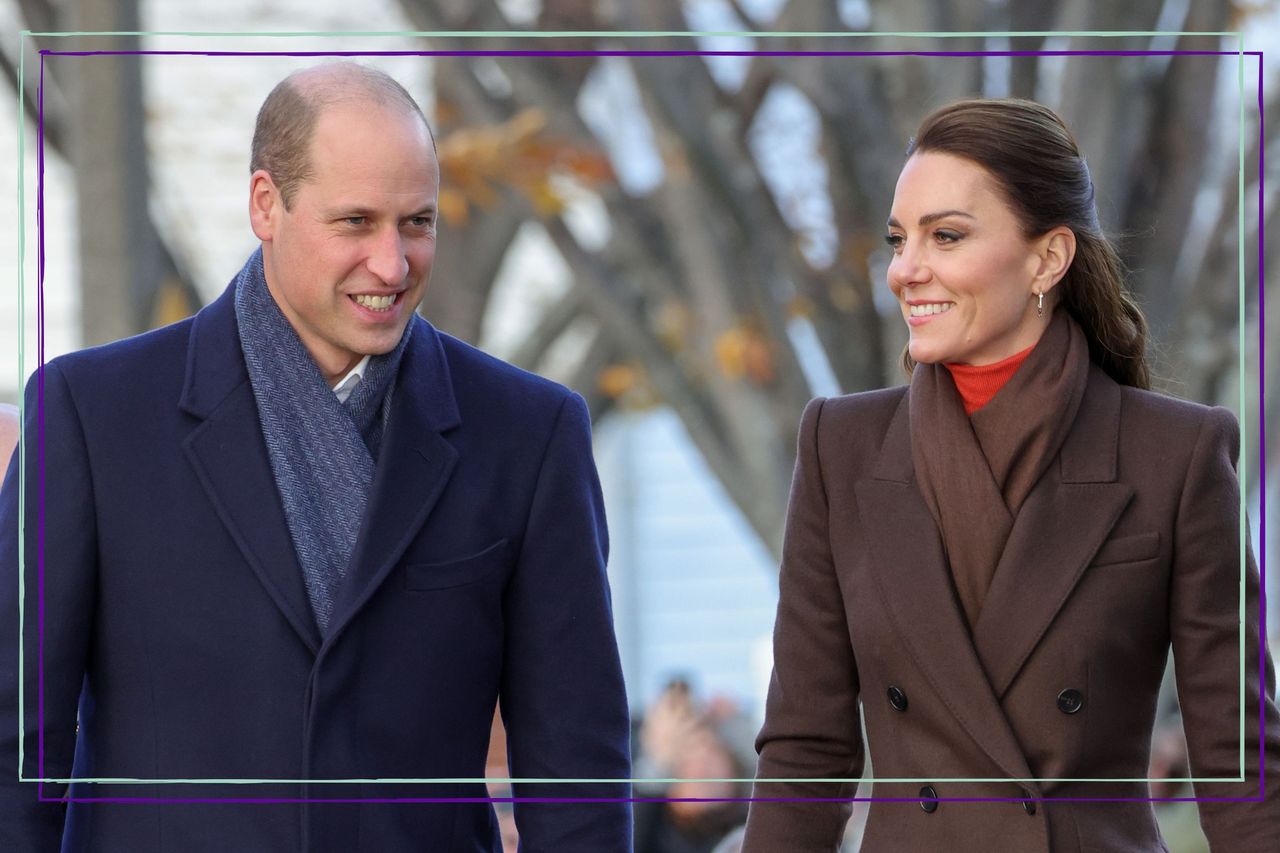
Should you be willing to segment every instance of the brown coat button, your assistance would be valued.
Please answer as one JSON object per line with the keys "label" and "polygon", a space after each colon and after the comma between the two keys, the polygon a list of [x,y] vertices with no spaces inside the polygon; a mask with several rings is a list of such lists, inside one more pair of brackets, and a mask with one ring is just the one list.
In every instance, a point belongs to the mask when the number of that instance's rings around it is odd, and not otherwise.
{"label": "brown coat button", "polygon": [[1075,714],[1083,707],[1084,701],[1084,695],[1078,690],[1073,688],[1069,688],[1062,691],[1057,697],[1057,704],[1058,708],[1062,713],[1069,714]]}

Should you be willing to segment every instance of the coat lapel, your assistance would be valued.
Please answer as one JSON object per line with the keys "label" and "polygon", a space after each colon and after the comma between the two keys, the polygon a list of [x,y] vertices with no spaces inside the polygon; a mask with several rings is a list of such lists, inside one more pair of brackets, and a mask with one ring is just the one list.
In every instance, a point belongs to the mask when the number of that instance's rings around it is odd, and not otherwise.
{"label": "coat lapel", "polygon": [[[952,584],[941,540],[933,519],[913,480],[907,395],[903,396],[887,433],[874,477],[855,483],[859,511],[870,544],[873,579],[889,617],[915,663],[968,734],[998,767],[1012,779],[1026,780],[1032,776],[1021,749],[992,689],[969,636],[969,631]],[[949,701],[949,697],[964,697],[963,701]],[[1025,784],[1036,793],[1034,782]]]}
{"label": "coat lapel", "polygon": [[180,409],[202,420],[183,443],[185,452],[223,525],[266,591],[304,643],[314,653],[320,649],[320,639],[305,590],[301,569],[292,543],[262,435],[257,409],[241,352],[235,319],[233,286],[196,316],[191,330],[186,373]]}
{"label": "coat lapel", "polygon": [[976,649],[996,696],[1002,697],[1083,574],[1088,563],[1108,535],[1133,496],[1132,488],[1116,482],[1121,389],[1096,367],[1091,367],[1089,382],[1081,408],[1059,456],[1033,488],[1021,508],[998,565],[974,631]]}
{"label": "coat lapel", "polygon": [[457,451],[441,434],[461,423],[440,335],[427,321],[415,316],[413,336],[404,354],[392,399],[391,412],[361,530],[357,538],[348,574],[339,591],[325,645],[335,642],[343,629],[388,575],[424,523],[448,481],[457,459]]}

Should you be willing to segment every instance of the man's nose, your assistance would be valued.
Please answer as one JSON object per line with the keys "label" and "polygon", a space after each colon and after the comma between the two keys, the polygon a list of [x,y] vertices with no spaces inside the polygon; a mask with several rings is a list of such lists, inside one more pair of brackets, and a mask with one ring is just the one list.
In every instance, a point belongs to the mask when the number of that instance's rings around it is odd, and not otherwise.
{"label": "man's nose", "polygon": [[407,275],[409,266],[402,237],[395,228],[381,230],[374,238],[374,242],[370,249],[366,264],[369,271],[385,284],[392,286],[399,286]]}

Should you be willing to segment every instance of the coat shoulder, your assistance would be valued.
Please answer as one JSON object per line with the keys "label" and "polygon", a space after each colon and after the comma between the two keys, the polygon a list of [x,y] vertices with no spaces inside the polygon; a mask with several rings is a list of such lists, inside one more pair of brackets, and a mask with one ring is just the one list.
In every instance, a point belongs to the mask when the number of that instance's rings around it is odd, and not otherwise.
{"label": "coat shoulder", "polygon": [[820,430],[832,429],[843,432],[855,427],[859,432],[871,432],[877,435],[883,435],[906,396],[909,386],[901,385],[829,398],[822,404]]}
{"label": "coat shoulder", "polygon": [[1203,429],[1210,426],[1238,433],[1238,423],[1233,413],[1226,409],[1186,400],[1154,391],[1121,386],[1121,412],[1122,434],[1154,452],[1167,452],[1174,448],[1185,448],[1188,452],[1195,445]]}
{"label": "coat shoulder", "polygon": [[1150,482],[1162,472],[1172,478],[1167,487],[1176,491],[1181,489],[1182,478],[1198,452],[1220,452],[1234,464],[1239,460],[1240,428],[1235,414],[1228,409],[1185,400],[1158,392],[1121,386],[1118,446],[1121,477],[1134,482]]}
{"label": "coat shoulder", "polygon": [[885,445],[893,423],[904,403],[909,386],[897,386],[824,399],[820,397],[809,404],[802,418],[799,442],[813,441],[818,457],[824,465],[843,470],[870,470]]}
{"label": "coat shoulder", "polygon": [[1129,386],[1120,386],[1123,406],[1126,414],[1135,417],[1153,418],[1173,422],[1183,422],[1197,425],[1205,418],[1212,407],[1156,391],[1137,388]]}
{"label": "coat shoulder", "polygon": [[131,337],[57,356],[44,366],[62,374],[73,389],[89,393],[117,393],[123,387],[151,384],[171,374],[179,381],[185,370],[189,342],[194,319],[190,317],[175,323]]}

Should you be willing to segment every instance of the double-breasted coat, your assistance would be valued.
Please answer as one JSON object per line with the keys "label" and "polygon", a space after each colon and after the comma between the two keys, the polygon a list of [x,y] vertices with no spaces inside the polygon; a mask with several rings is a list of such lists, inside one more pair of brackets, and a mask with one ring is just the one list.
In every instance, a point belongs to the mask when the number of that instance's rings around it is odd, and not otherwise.
{"label": "double-breasted coat", "polygon": [[[872,803],[861,849],[868,852],[1134,853],[1163,850],[1146,780],[1158,689],[1171,647],[1193,778],[1245,781],[1197,782],[1196,796],[1247,799],[1200,803],[1201,821],[1215,852],[1262,853],[1280,845],[1280,721],[1273,703],[1275,675],[1260,634],[1259,577],[1250,553],[1242,567],[1237,422],[1229,412],[1123,386],[1092,366],[1083,403],[1061,451],[1024,502],[971,631],[956,597],[938,529],[914,481],[907,387],[812,402],[803,415],[782,561],[775,653],[754,796],[764,798],[849,798],[856,783],[775,780],[857,779],[869,753],[876,779],[866,796],[900,800]],[[847,802],[756,802],[751,806],[745,851],[835,851],[850,811]],[[1266,791],[1260,792],[1260,709],[1266,709]]]}
{"label": "double-breasted coat", "polygon": [[[494,813],[489,803],[429,804],[410,799],[486,796],[484,784],[389,783],[384,780],[482,778],[495,703],[500,699],[515,778],[629,778],[629,724],[605,578],[606,532],[584,402],[564,388],[499,362],[418,320],[401,363],[365,519],[326,635],[317,630],[274,480],[241,350],[230,289],[193,319],[132,339],[54,359],[29,383],[25,525],[20,525],[16,459],[0,499],[0,850],[155,853],[325,853],[501,850]],[[630,849],[627,803],[519,806],[517,818],[526,850],[593,853]],[[516,786],[522,797],[626,797],[626,783]],[[18,671],[18,537],[26,529],[23,679]],[[359,779],[362,784],[189,784],[148,780]],[[25,779],[134,779],[134,784],[89,783],[60,785],[17,782],[22,748]]]}

